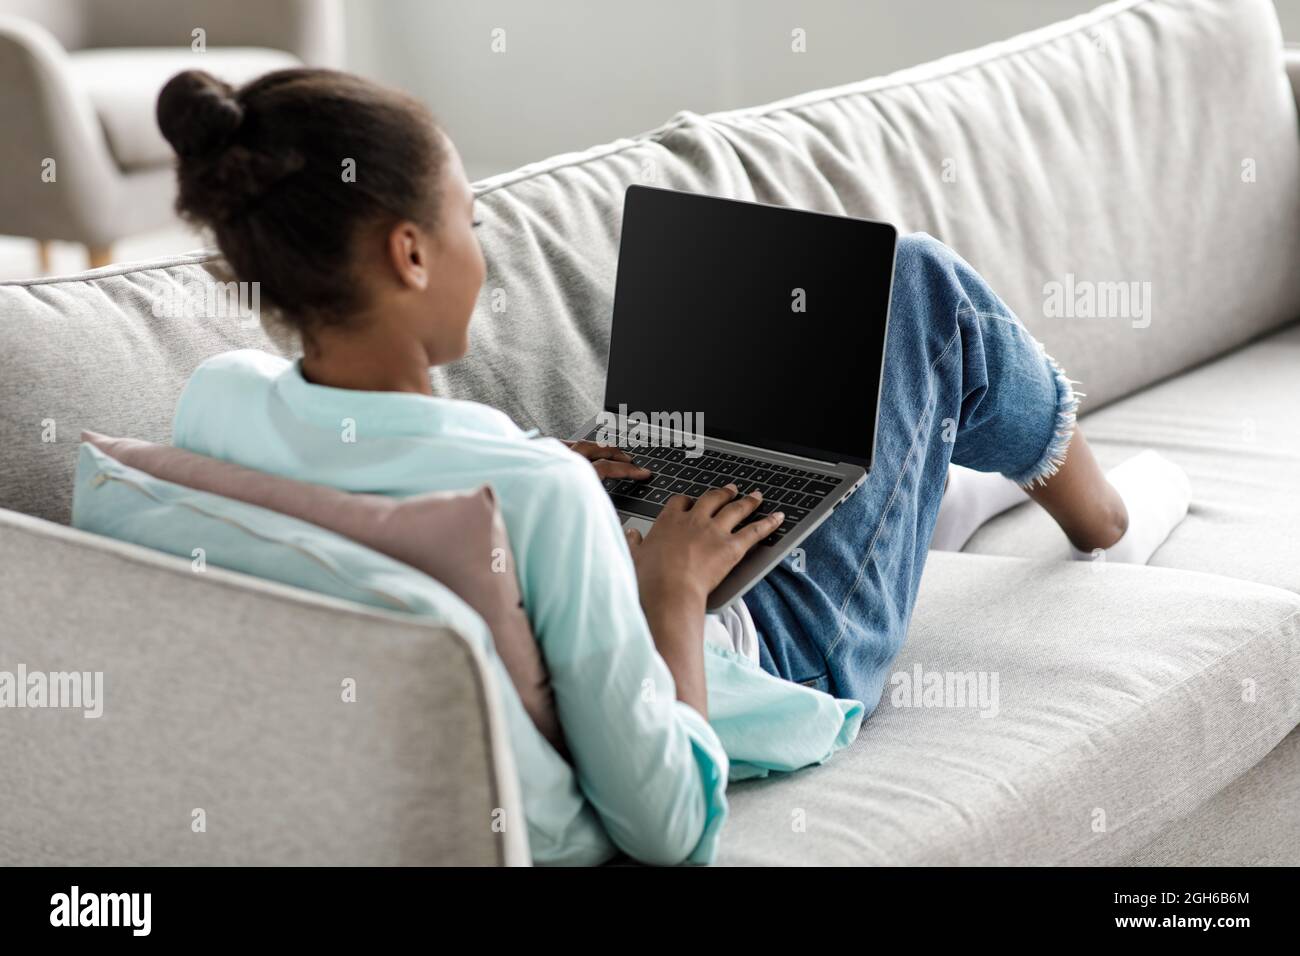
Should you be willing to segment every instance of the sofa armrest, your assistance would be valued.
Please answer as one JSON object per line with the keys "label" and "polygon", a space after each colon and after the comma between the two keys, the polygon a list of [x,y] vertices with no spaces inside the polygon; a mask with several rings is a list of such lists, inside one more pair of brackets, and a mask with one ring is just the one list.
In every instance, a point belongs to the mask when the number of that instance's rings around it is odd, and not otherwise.
{"label": "sofa armrest", "polygon": [[81,685],[91,689],[102,672],[102,695],[78,708],[28,708],[0,711],[0,860],[1,864],[157,865],[521,864],[529,857],[518,784],[490,671],[473,645],[451,630],[213,568],[195,572],[189,562],[7,511],[0,511],[0,672],[91,674]]}

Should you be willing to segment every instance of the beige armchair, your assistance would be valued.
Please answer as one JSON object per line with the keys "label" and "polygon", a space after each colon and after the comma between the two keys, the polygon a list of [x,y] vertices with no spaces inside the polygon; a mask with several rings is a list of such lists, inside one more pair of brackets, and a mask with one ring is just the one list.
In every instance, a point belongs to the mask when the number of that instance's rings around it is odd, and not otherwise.
{"label": "beige armchair", "polygon": [[295,65],[341,66],[343,29],[340,0],[0,0],[0,161],[0,234],[30,237],[41,242],[42,268],[48,270],[48,241],[63,240],[85,244],[93,267],[109,262],[113,241],[169,223],[174,191],[170,150],[155,124],[156,95],[169,77],[186,68],[201,68],[236,84],[268,71]]}

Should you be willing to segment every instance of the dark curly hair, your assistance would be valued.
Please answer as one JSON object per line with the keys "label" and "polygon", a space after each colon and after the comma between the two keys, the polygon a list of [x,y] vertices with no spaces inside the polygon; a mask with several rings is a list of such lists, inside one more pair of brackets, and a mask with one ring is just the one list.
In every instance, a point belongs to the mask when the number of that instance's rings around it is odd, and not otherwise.
{"label": "dark curly hair", "polygon": [[338,324],[364,304],[353,264],[354,241],[362,229],[386,227],[406,219],[433,230],[438,221],[439,180],[445,156],[443,140],[429,110],[409,96],[344,72],[306,68],[271,72],[237,89],[205,72],[190,70],[174,76],[159,94],[156,111],[158,126],[177,154],[177,212],[190,223],[209,228],[236,279],[260,283],[261,300],[302,333],[323,324]]}

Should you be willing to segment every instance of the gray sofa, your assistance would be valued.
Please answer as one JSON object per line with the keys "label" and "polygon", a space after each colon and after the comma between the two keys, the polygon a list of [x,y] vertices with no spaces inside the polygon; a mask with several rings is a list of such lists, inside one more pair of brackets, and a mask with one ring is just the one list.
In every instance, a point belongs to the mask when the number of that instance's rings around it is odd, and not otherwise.
{"label": "gray sofa", "polygon": [[[434,374],[439,390],[501,406],[523,425],[567,436],[599,399],[624,189],[633,181],[879,218],[940,237],[972,261],[1086,391],[1083,425],[1104,464],[1154,446],[1190,472],[1193,510],[1147,567],[1060,562],[1061,537],[1027,505],[990,522],[961,554],[932,554],[898,673],[996,677],[996,708],[906,706],[890,689],[853,746],[821,767],[733,786],[720,863],[735,864],[1105,864],[1300,863],[1300,257],[1300,57],[1285,49],[1268,0],[1126,0],[1050,28],[892,76],[715,116],[683,113],[654,131],[478,183],[489,273],[468,359]],[[156,319],[153,301],[213,282],[211,258],[200,255],[0,286],[0,666],[104,671],[107,701],[99,721],[75,712],[0,710],[0,863],[520,863],[528,860],[510,751],[488,671],[457,634],[386,614],[88,536],[66,527],[77,438],[82,428],[166,441],[178,390],[200,359],[229,347],[277,347],[233,318]],[[376,689],[354,706],[337,703],[340,673]],[[206,833],[190,828],[195,807],[206,811]],[[815,415],[818,397],[790,393]],[[1070,308],[1052,302],[1068,283]]]}

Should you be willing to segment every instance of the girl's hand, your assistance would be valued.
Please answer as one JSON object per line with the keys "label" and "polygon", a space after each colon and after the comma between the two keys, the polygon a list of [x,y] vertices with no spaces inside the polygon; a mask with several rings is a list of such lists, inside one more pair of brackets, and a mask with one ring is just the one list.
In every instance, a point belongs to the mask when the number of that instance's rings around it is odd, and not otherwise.
{"label": "girl's hand", "polygon": [[636,569],[641,603],[657,649],[674,677],[677,697],[707,719],[707,689],[704,676],[703,631],[708,595],[755,544],[779,528],[784,516],[778,512],[737,528],[758,507],[762,496],[754,493],[738,498],[735,484],[707,491],[694,502],[680,494],[669,499],[644,539],[638,531],[628,529],[626,536]]}
{"label": "girl's hand", "polygon": [[632,464],[631,456],[617,447],[602,445],[596,442],[584,440],[576,441],[561,440],[574,452],[592,462],[597,473],[602,479],[611,478],[638,480],[648,480],[654,473],[648,469]]}
{"label": "girl's hand", "polygon": [[762,502],[761,494],[754,492],[739,498],[734,483],[705,492],[694,503],[679,494],[669,499],[644,539],[638,531],[628,530],[627,537],[637,574],[643,605],[668,600],[704,605],[708,595],[756,544],[775,531],[785,517],[779,511],[739,527]]}

